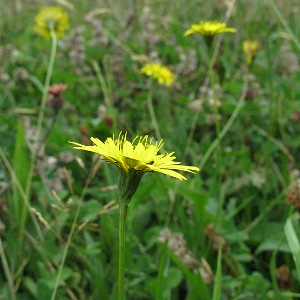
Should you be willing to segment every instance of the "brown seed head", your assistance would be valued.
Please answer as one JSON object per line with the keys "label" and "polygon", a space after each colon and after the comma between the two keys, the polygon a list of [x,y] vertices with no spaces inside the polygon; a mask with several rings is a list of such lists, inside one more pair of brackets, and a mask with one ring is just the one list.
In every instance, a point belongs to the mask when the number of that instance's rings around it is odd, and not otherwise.
{"label": "brown seed head", "polygon": [[255,91],[252,89],[248,89],[246,93],[246,95],[245,99],[248,100],[253,100],[255,97]]}
{"label": "brown seed head", "polygon": [[50,97],[47,101],[47,105],[52,108],[55,112],[58,112],[64,105],[64,100],[61,96],[61,94],[67,87],[67,85],[65,84],[56,84],[48,88],[48,92],[51,96]]}
{"label": "brown seed head", "polygon": [[280,288],[285,290],[290,288],[291,286],[291,273],[287,265],[281,265],[276,271],[276,277],[278,284]]}
{"label": "brown seed head", "polygon": [[290,184],[288,188],[285,200],[287,204],[293,205],[295,209],[299,209],[300,207],[300,179],[298,179]]}
{"label": "brown seed head", "polygon": [[59,96],[50,96],[52,97],[47,100],[47,105],[52,108],[55,112],[58,112],[64,105],[64,101],[62,97],[58,95]]}
{"label": "brown seed head", "polygon": [[0,198],[0,209],[5,206],[6,201],[4,200],[6,199]]}
{"label": "brown seed head", "polygon": [[78,128],[81,135],[85,135],[89,136],[90,134],[90,130],[88,126],[89,125],[83,124],[78,127]]}
{"label": "brown seed head", "polygon": [[214,253],[216,253],[218,252],[219,244],[221,244],[222,254],[225,254],[227,251],[227,245],[226,241],[216,229],[210,224],[206,227],[205,232],[205,234],[207,238],[212,244],[212,249]]}
{"label": "brown seed head", "polygon": [[67,86],[66,84],[56,84],[48,88],[48,93],[49,93],[54,96],[59,96],[62,92],[66,90]]}
{"label": "brown seed head", "polygon": [[291,120],[296,123],[299,123],[300,121],[300,111],[295,111],[297,112],[293,112],[291,116]]}
{"label": "brown seed head", "polygon": [[111,130],[113,126],[113,118],[109,115],[105,115],[103,121],[104,119],[104,123],[107,125],[107,128],[108,126]]}

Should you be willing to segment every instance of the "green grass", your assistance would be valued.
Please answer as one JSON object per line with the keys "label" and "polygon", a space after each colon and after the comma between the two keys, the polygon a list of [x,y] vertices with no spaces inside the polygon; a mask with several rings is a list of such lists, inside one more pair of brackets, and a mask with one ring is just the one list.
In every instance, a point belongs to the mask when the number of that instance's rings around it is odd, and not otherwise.
{"label": "green grass", "polygon": [[[147,135],[164,139],[164,151],[176,153],[177,160],[184,164],[202,167],[200,172],[181,182],[163,175],[146,174],[130,204],[127,219],[125,277],[126,300],[167,300],[300,299],[299,216],[285,202],[287,187],[299,177],[300,117],[299,17],[297,0],[236,1],[232,10],[221,1],[190,1],[183,5],[182,1],[153,1],[147,6],[145,1],[46,1],[49,5],[60,5],[70,16],[70,28],[65,37],[58,40],[56,52],[51,42],[33,33],[34,17],[45,1],[1,1],[0,32],[0,214],[0,299],[73,299],[118,299],[118,226],[119,216],[116,186],[118,173],[111,165],[90,154],[73,150],[67,141],[87,142],[92,135],[102,140],[126,130],[130,140],[137,135]],[[238,32],[216,36],[210,49],[201,35],[182,36],[186,29],[198,21],[215,19],[226,22]],[[158,84],[140,73],[144,56],[156,57],[176,75],[176,81],[169,88]],[[193,268],[166,243],[159,242],[164,227],[174,234],[181,234],[186,243],[184,249],[194,260]],[[48,84],[68,84],[63,94],[64,107],[56,109],[49,107]],[[245,40],[257,40],[261,45],[252,65],[247,66],[241,43]],[[286,265],[291,277],[284,282],[278,279],[278,267]],[[213,274],[215,280],[208,283],[199,271],[206,264],[206,275]],[[40,132],[38,141],[32,140],[37,126]],[[224,248],[218,247],[217,239],[224,241]],[[38,144],[37,152],[31,149]],[[209,232],[213,226],[215,233]]]}

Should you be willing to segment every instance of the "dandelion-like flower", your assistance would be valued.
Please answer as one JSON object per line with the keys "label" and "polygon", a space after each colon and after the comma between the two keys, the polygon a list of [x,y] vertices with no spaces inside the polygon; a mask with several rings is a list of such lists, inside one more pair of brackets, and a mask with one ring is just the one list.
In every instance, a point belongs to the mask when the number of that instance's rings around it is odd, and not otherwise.
{"label": "dandelion-like flower", "polygon": [[69,19],[68,14],[63,11],[59,6],[48,6],[43,8],[42,8],[38,14],[36,15],[35,20],[36,24],[35,25],[34,30],[42,36],[48,39],[49,38],[51,37],[51,32],[53,31],[56,35],[59,38],[63,36],[65,32],[69,27]]}
{"label": "dandelion-like flower", "polygon": [[175,78],[174,74],[166,67],[161,65],[157,63],[148,63],[143,66],[140,71],[144,74],[151,77],[155,78],[159,83],[164,85],[169,86],[174,82]]}
{"label": "dandelion-like flower", "polygon": [[176,159],[173,152],[161,154],[158,154],[159,150],[163,147],[164,144],[162,140],[153,144],[153,139],[148,137],[147,135],[143,137],[137,136],[131,143],[127,139],[127,135],[120,133],[118,138],[107,138],[105,142],[103,142],[97,138],[91,137],[91,141],[95,144],[92,146],[88,146],[73,142],[69,142],[75,145],[74,148],[76,149],[88,151],[96,153],[102,156],[107,160],[126,172],[130,171],[131,169],[140,172],[159,172],[176,178],[182,180],[187,180],[184,176],[173,170],[179,170],[194,173],[200,169],[197,167],[180,165],[180,162],[173,161]]}
{"label": "dandelion-like flower", "polygon": [[181,165],[180,162],[175,162],[174,152],[161,154],[157,154],[163,145],[163,140],[153,143],[153,139],[146,136],[137,136],[131,143],[127,139],[127,135],[121,132],[118,137],[107,138],[104,142],[96,138],[91,138],[94,146],[88,146],[73,142],[70,142],[75,149],[83,150],[93,152],[99,155],[116,166],[119,170],[118,183],[119,205],[120,218],[119,221],[119,262],[118,293],[118,299],[125,299],[124,294],[125,247],[126,219],[128,207],[131,199],[137,189],[143,175],[147,172],[159,172],[184,181],[186,178],[176,171],[184,171],[194,173],[200,170],[197,167]]}
{"label": "dandelion-like flower", "polygon": [[221,33],[225,33],[227,32],[232,33],[236,32],[236,28],[228,28],[226,23],[224,23],[217,21],[200,21],[199,24],[193,24],[190,29],[189,29],[183,34],[186,36],[196,33],[200,34],[204,36],[213,36]]}
{"label": "dandelion-like flower", "polygon": [[258,42],[256,41],[251,41],[245,40],[247,41],[243,41],[242,46],[243,50],[246,55],[246,60],[248,65],[252,65],[251,64],[258,51],[260,46]]}
{"label": "dandelion-like flower", "polygon": [[192,173],[199,171],[199,167],[181,165],[181,163],[174,161],[176,158],[173,152],[161,154],[157,154],[164,144],[162,140],[153,144],[153,139],[146,136],[137,136],[131,143],[127,139],[127,135],[120,133],[118,138],[107,138],[105,142],[103,142],[97,138],[91,138],[91,141],[95,144],[92,146],[88,146],[73,142],[69,142],[76,146],[73,147],[76,149],[93,152],[101,155],[104,159],[118,167],[119,171],[119,191],[122,198],[130,199],[135,192],[143,175],[147,172],[157,172],[162,173],[180,180],[186,180],[186,178],[176,171],[184,171]]}

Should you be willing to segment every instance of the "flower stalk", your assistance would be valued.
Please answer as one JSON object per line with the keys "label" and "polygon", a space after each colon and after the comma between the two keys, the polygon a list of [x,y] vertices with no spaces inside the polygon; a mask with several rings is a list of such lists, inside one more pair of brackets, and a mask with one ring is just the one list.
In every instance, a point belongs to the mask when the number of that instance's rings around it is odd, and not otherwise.
{"label": "flower stalk", "polygon": [[144,173],[130,168],[127,172],[123,170],[119,170],[118,182],[119,204],[119,246],[118,244],[119,252],[119,258],[118,281],[118,300],[122,300],[125,299],[124,279],[125,275],[125,259],[126,245],[125,241],[126,237],[126,224],[127,212],[130,200],[136,191],[142,177]]}
{"label": "flower stalk", "polygon": [[127,134],[120,133],[118,138],[107,138],[105,142],[95,138],[91,138],[94,146],[88,146],[73,142],[70,142],[75,149],[83,150],[96,153],[102,156],[106,160],[116,166],[119,172],[118,183],[119,209],[120,218],[119,221],[119,249],[118,300],[125,300],[124,278],[126,242],[125,244],[126,232],[126,220],[129,203],[136,191],[143,175],[147,172],[157,172],[162,173],[180,180],[186,180],[186,178],[177,171],[183,171],[193,173],[199,171],[199,167],[181,165],[181,163],[175,161],[174,152],[159,154],[158,153],[163,146],[163,140],[153,143],[153,139],[146,136],[142,137],[138,136],[130,143],[127,139]]}
{"label": "flower stalk", "polygon": [[125,264],[125,254],[126,246],[125,242],[126,234],[126,220],[128,207],[127,200],[120,197],[119,202],[119,246],[118,244],[119,252],[119,258],[118,279],[118,300],[124,300],[125,298],[124,282]]}
{"label": "flower stalk", "polygon": [[[25,194],[28,200],[30,195],[33,175],[35,165],[38,155],[39,147],[41,144],[42,126],[44,119],[48,91],[50,84],[54,67],[56,55],[57,47],[57,37],[55,32],[51,31],[52,44],[50,57],[45,80],[39,112],[37,124],[37,128],[35,140],[33,150],[31,154],[31,158],[30,163],[27,180],[25,188]],[[19,237],[18,241],[20,246],[19,249],[21,249],[23,244],[23,235],[25,228],[26,218],[27,214],[27,210],[23,209],[20,221],[20,226]],[[43,234],[38,226],[34,220],[35,227],[40,239],[44,240]]]}
{"label": "flower stalk", "polygon": [[149,113],[152,123],[157,139],[161,140],[161,136],[160,131],[157,120],[155,113],[153,104],[152,89],[152,84],[151,84],[147,98],[147,102]]}
{"label": "flower stalk", "polygon": [[41,136],[42,126],[44,119],[48,90],[50,86],[50,82],[52,77],[56,55],[57,45],[57,37],[55,32],[51,30],[52,44],[50,58],[43,90],[42,98],[40,106],[37,124],[37,130],[36,135],[35,142],[32,155],[31,160],[30,170],[27,183],[26,186],[25,192],[27,196],[28,198],[29,196],[31,184],[31,180],[33,175],[34,166],[37,158],[38,152],[39,147],[41,142]]}

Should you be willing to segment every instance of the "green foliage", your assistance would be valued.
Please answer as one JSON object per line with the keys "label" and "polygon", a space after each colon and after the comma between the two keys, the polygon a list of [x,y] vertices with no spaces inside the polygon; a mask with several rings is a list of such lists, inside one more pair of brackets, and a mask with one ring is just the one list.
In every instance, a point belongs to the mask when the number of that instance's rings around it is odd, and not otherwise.
{"label": "green foliage", "polygon": [[[286,222],[284,228],[286,237],[291,251],[293,256],[294,261],[296,266],[298,280],[300,277],[300,245],[298,237],[299,233],[299,226],[297,226],[297,221],[299,220],[299,216],[297,213],[296,215],[289,217]],[[295,224],[294,226],[293,224],[293,220]]]}
{"label": "green foliage", "polygon": [[24,231],[28,214],[28,207],[26,207],[28,200],[25,192],[27,184],[29,168],[30,168],[30,156],[29,151],[26,144],[25,135],[25,131],[24,126],[21,120],[18,120],[15,144],[13,156],[13,163],[12,165],[15,178],[13,181],[12,194],[12,202],[10,206],[10,210],[12,214],[12,218],[14,225],[11,229],[10,234],[17,235],[17,240],[11,241],[10,247],[11,257],[12,261],[11,262],[14,269],[20,262],[20,256],[22,256],[23,241],[24,235]]}
{"label": "green foliage", "polygon": [[[0,273],[0,299],[92,299],[115,300],[117,296],[118,258],[118,223],[117,174],[110,164],[89,153],[78,153],[69,146],[68,141],[88,143],[91,136],[102,139],[126,130],[130,139],[137,134],[164,138],[164,151],[176,153],[177,160],[189,165],[201,166],[201,172],[182,182],[158,174],[146,174],[131,202],[128,213],[126,245],[125,282],[127,299],[139,300],[300,299],[299,215],[285,203],[286,189],[291,182],[299,179],[300,113],[300,76],[297,1],[236,1],[232,11],[227,1],[175,1],[163,1],[146,4],[142,1],[56,1],[70,15],[70,29],[66,37],[59,40],[50,85],[65,83],[69,86],[61,95],[62,107],[53,107],[53,97],[49,92],[45,110],[40,107],[51,50],[51,40],[45,40],[33,32],[34,16],[46,3],[39,1],[7,1],[0,4],[3,13],[0,19]],[[200,35],[183,36],[184,31],[200,20],[224,20],[228,17],[228,25],[239,30],[234,34],[222,34],[215,38],[210,49]],[[176,82],[168,88],[151,81],[139,71],[145,61],[145,55],[152,60],[158,59],[176,75]],[[243,40],[258,40],[260,48],[251,65],[247,65],[242,46]],[[33,161],[32,149],[41,109],[43,113],[38,155]],[[182,242],[172,246],[161,237],[166,228]],[[282,266],[289,271],[284,281],[279,272]],[[155,118],[149,113],[149,99],[153,105]]]}

